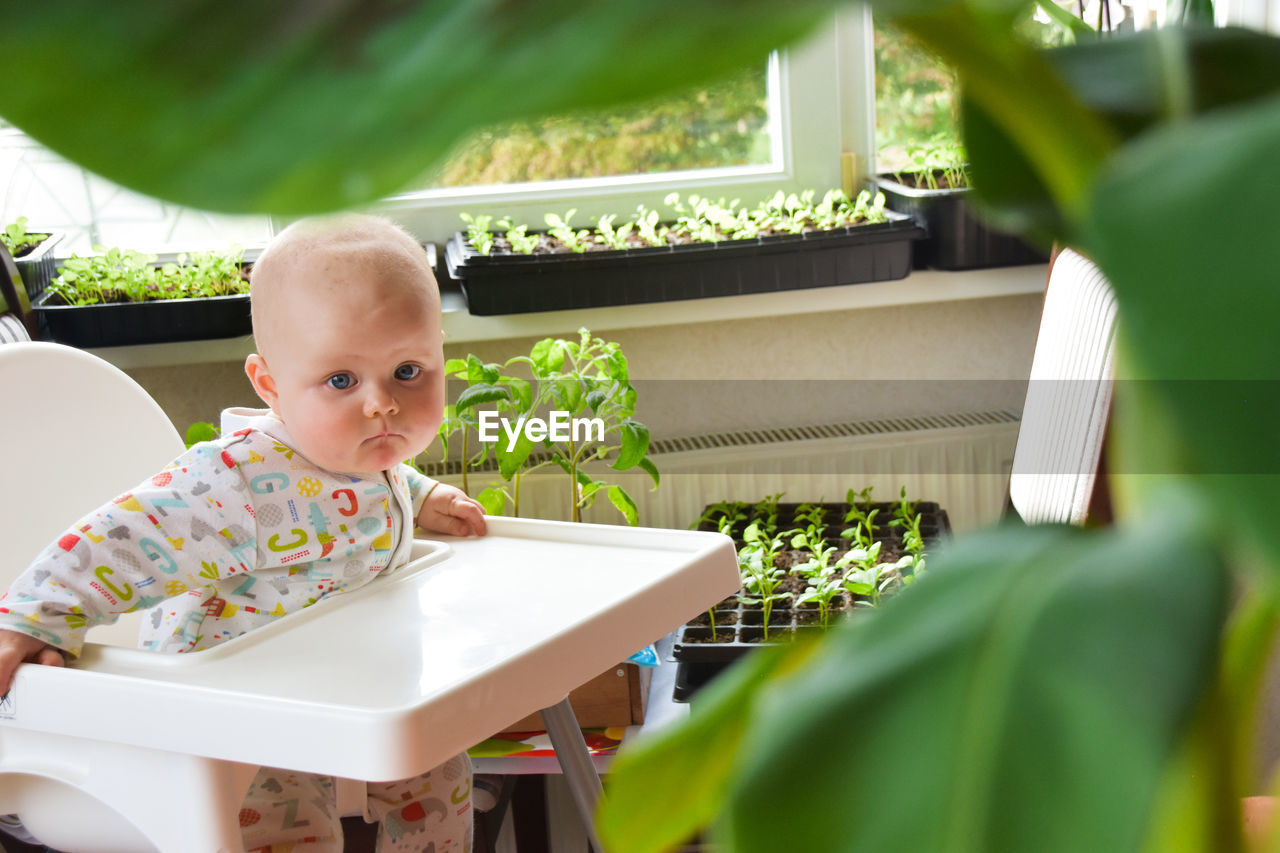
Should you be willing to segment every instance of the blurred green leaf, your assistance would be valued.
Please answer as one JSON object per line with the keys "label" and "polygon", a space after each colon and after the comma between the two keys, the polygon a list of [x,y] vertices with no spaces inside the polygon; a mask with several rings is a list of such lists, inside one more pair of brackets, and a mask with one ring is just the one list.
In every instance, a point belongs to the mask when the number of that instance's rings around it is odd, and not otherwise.
{"label": "blurred green leaf", "polygon": [[[1121,140],[1132,139],[1165,122],[1265,99],[1280,91],[1280,38],[1242,29],[1163,29],[1090,41],[1045,52],[1044,57],[1078,102],[1091,110]],[[969,152],[975,193],[984,204],[991,206],[990,217],[1004,228],[1032,232],[1047,244],[1054,239],[1074,244],[1081,238],[1070,226],[1070,213],[1059,206],[1028,153],[975,97],[962,96],[966,145]],[[1189,145],[1200,147],[1192,135]]]}
{"label": "blurred green leaf", "polygon": [[624,746],[615,759],[606,780],[607,795],[600,805],[597,827],[606,849],[623,853],[660,853],[687,841],[716,817],[722,807],[738,755],[751,745],[742,741],[748,715],[762,684],[801,663],[813,646],[767,647],[743,659],[703,689],[685,725],[668,727],[644,738],[640,749]]}
{"label": "blurred green leaf", "polygon": [[[805,665],[785,678],[764,678],[700,700],[697,708],[714,720],[735,721],[747,710],[746,728],[729,730],[738,744],[735,764],[723,767],[725,743],[689,726],[669,732],[648,751],[643,743],[612,774],[608,820],[625,820],[611,812],[641,811],[663,844],[690,835],[692,812],[702,821],[714,813],[715,842],[736,853],[781,850],[1116,851],[1136,849],[1168,756],[1210,678],[1226,605],[1226,574],[1204,539],[1195,504],[1180,496],[1140,528],[1101,535],[1058,528],[1012,528],[972,537],[938,558],[930,575],[879,609],[831,633]],[[607,835],[614,853],[642,853],[663,848],[656,843],[631,845],[626,830]],[[661,787],[661,777],[678,760],[693,789]],[[717,810],[707,802],[728,777],[728,803]],[[696,772],[702,761],[713,771],[705,781]]]}
{"label": "blurred green leaf", "polygon": [[188,448],[195,444],[205,441],[212,441],[220,435],[220,431],[212,423],[204,422],[194,422],[187,428],[184,438],[185,443]]}
{"label": "blurred green leaf", "polygon": [[[1260,251],[1271,243],[1276,221],[1275,187],[1280,186],[1280,165],[1275,156],[1275,140],[1280,137],[1280,99],[1272,98],[1157,131],[1129,146],[1099,178],[1087,226],[1086,245],[1114,285],[1121,312],[1132,381],[1125,390],[1137,403],[1124,408],[1132,426],[1118,473],[1154,475],[1192,474],[1219,518],[1264,546],[1269,570],[1280,573],[1280,530],[1260,508],[1280,505],[1280,449],[1274,425],[1280,421],[1280,353],[1272,325],[1280,313],[1280,296],[1272,264],[1262,261]],[[1149,442],[1149,435],[1164,435],[1165,441]]]}
{"label": "blurred green leaf", "polygon": [[54,150],[93,171],[148,195],[210,210],[296,214],[352,207],[403,189],[472,131],[494,123],[647,97],[734,71],[809,32],[833,7],[831,0],[800,0],[782,5],[759,0],[686,4],[663,0],[642,4],[549,2],[526,4],[481,0],[426,3],[344,2],[339,3],[155,0],[123,4],[70,0],[42,8],[40,14],[12,15],[0,35],[0,74],[23,84],[0,89],[0,115]]}
{"label": "blurred green leaf", "polygon": [[[1210,677],[1226,604],[1225,573],[1197,531],[1194,506],[1177,502],[1136,530],[1099,536],[1061,529],[1010,529],[971,538],[935,562],[932,573],[872,616],[833,634],[807,668],[761,699],[748,730],[724,827],[727,848],[746,853],[795,847],[814,850],[1115,851],[1136,849],[1167,753]],[[774,819],[778,815],[805,814],[803,826]],[[813,808],[814,791],[824,792],[824,807]],[[778,779],[805,780],[805,785],[778,785]]]}

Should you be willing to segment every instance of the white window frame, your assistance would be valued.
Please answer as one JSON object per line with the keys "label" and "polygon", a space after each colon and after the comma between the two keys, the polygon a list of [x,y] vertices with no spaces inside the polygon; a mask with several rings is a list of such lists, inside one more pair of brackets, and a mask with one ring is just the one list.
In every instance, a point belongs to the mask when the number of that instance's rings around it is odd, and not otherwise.
{"label": "white window frame", "polygon": [[660,208],[663,197],[673,191],[739,199],[750,205],[781,189],[788,192],[844,186],[851,190],[859,182],[858,167],[874,162],[874,82],[870,11],[859,5],[837,13],[805,42],[775,54],[777,89],[771,89],[771,115],[777,111],[774,164],[699,170],[651,175],[434,190],[402,194],[383,200],[375,209],[395,219],[422,240],[443,243],[462,227],[461,212],[507,216],[538,229],[545,213],[577,209],[573,224],[589,226],[596,217],[610,212],[625,218],[640,204]]}

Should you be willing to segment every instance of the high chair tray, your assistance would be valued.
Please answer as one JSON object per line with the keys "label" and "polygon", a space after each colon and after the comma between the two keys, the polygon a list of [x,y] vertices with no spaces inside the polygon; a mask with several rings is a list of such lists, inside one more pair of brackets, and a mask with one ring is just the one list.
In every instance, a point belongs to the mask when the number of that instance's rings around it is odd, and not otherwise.
{"label": "high chair tray", "polygon": [[406,778],[435,766],[527,714],[558,703],[572,689],[736,590],[739,583],[732,542],[720,534],[490,517],[485,538],[417,540],[412,561],[392,575],[355,592],[325,600],[279,622],[204,652],[170,655],[89,644],[82,659],[69,669],[23,665],[0,717],[3,725],[253,764],[376,781]]}

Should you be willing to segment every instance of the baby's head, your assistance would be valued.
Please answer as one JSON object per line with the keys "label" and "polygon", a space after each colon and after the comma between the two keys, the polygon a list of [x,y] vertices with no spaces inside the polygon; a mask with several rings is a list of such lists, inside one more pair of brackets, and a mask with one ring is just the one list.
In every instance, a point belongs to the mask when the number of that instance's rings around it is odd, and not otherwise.
{"label": "baby's head", "polygon": [[427,449],[443,418],[444,386],[440,296],[424,250],[413,238],[387,220],[367,215],[345,215],[295,222],[275,237],[254,265],[251,275],[253,326],[258,352],[248,357],[245,370],[258,395],[285,422],[299,452],[321,468],[348,473],[382,471]]}

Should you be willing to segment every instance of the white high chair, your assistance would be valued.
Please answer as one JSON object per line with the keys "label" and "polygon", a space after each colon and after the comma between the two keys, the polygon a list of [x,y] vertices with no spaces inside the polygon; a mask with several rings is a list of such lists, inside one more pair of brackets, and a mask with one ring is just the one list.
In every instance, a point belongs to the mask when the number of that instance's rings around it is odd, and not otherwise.
{"label": "white high chair", "polygon": [[[540,709],[587,827],[601,786],[567,702],[568,691],[737,589],[738,577],[732,542],[717,534],[491,518],[486,538],[415,542],[412,562],[384,580],[316,605],[214,649],[180,656],[135,650],[136,622],[91,630],[83,657],[67,668],[23,665],[0,710],[0,813],[18,813],[27,828],[49,846],[74,853],[241,851],[238,811],[247,786],[260,765],[373,781],[408,778],[439,764],[526,714]],[[7,585],[41,549],[77,518],[155,472],[183,448],[160,407],[126,375],[88,353],[53,344],[21,343],[0,347],[0,447],[19,448],[6,462],[0,498],[0,581]]]}

